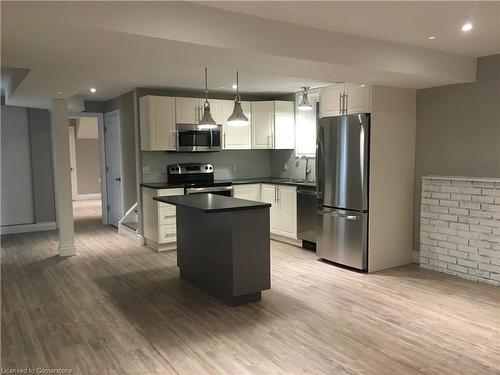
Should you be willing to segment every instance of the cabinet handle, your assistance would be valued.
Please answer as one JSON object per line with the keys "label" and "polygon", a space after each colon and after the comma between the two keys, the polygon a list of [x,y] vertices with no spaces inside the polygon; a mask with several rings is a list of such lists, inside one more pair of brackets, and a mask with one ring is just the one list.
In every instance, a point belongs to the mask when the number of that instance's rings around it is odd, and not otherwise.
{"label": "cabinet handle", "polygon": [[278,185],[277,188],[277,201],[280,202],[280,189]]}
{"label": "cabinet handle", "polygon": [[275,141],[274,138],[274,130],[272,130],[271,133],[271,148],[274,148]]}
{"label": "cabinet handle", "polygon": [[226,146],[226,134],[224,131],[223,136],[223,147],[225,150]]}
{"label": "cabinet handle", "polygon": [[275,184],[275,204],[277,201],[277,187]]}
{"label": "cabinet handle", "polygon": [[345,114],[347,114],[348,100],[348,94],[346,93],[344,93],[345,101],[344,106]]}
{"label": "cabinet handle", "polygon": [[343,108],[342,103],[343,95],[341,92],[339,95],[339,113],[342,114],[343,114]]}

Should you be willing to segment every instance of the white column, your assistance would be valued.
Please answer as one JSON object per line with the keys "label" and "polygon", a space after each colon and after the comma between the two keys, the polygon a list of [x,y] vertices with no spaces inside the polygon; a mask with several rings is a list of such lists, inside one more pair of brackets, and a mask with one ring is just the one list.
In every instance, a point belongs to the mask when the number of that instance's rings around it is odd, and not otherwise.
{"label": "white column", "polygon": [[56,216],[59,235],[58,251],[60,256],[69,256],[76,255],[76,249],[74,243],[74,229],[71,186],[70,157],[69,142],[69,129],[67,107],[67,99],[53,99],[52,104],[52,122],[54,173]]}

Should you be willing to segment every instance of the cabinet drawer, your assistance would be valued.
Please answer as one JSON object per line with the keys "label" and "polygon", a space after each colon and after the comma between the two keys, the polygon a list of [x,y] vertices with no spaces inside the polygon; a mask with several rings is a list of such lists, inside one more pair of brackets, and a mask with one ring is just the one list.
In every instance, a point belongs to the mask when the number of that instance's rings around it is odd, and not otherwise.
{"label": "cabinet drawer", "polygon": [[159,235],[159,241],[160,243],[169,242],[175,242],[176,240],[176,225],[174,224],[165,224],[167,225],[162,225],[160,226]]}
{"label": "cabinet drawer", "polygon": [[[156,196],[169,196],[184,195],[184,189],[182,188],[172,188],[168,189],[160,189],[156,191]],[[159,208],[168,207],[173,207],[175,211],[175,206],[160,202],[158,202],[158,206]]]}
{"label": "cabinet drawer", "polygon": [[176,223],[176,216],[160,216],[159,221],[159,225],[173,224],[174,226]]}
{"label": "cabinet drawer", "polygon": [[171,205],[164,204],[163,206],[159,206],[159,211],[158,209],[160,219],[163,218],[170,216],[176,216],[176,210],[175,206]]}

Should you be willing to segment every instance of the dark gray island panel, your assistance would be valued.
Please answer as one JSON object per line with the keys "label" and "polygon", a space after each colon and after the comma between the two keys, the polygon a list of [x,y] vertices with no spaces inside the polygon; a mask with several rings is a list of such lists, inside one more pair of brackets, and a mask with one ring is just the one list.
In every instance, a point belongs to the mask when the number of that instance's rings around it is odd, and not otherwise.
{"label": "dark gray island panel", "polygon": [[261,300],[261,291],[270,288],[270,263],[269,204],[208,194],[198,194],[189,196],[157,197],[156,200],[177,206],[177,261],[182,279],[210,294],[229,305],[236,305]]}

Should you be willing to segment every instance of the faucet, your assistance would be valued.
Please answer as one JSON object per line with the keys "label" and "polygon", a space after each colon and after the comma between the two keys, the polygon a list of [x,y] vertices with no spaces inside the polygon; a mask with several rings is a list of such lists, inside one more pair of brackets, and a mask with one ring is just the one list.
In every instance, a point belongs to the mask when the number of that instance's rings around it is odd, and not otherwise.
{"label": "faucet", "polygon": [[312,172],[312,170],[310,166],[309,165],[309,157],[305,156],[302,157],[304,157],[306,162],[305,165],[305,177],[304,181],[307,182],[309,181],[309,178]]}

